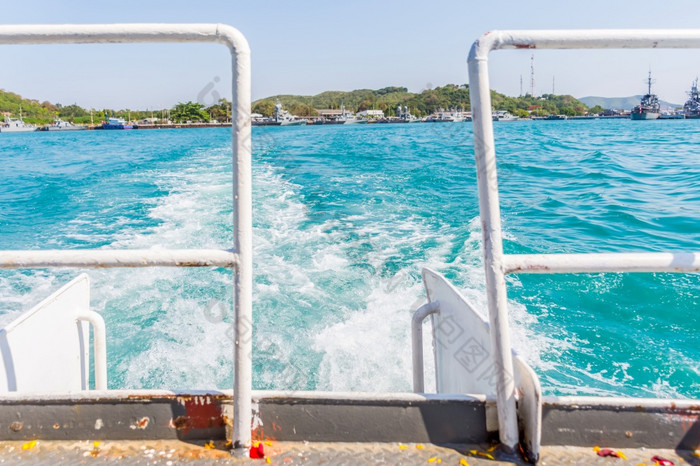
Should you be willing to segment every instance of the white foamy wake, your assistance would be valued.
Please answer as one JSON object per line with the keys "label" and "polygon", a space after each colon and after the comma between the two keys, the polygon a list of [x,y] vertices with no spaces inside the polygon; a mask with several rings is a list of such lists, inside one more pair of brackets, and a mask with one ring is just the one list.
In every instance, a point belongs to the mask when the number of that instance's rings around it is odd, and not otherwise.
{"label": "white foamy wake", "polygon": [[[485,309],[485,302],[478,219],[471,220],[468,240],[461,240],[446,227],[429,226],[419,217],[401,218],[388,212],[380,221],[368,212],[341,220],[312,221],[299,187],[285,179],[275,168],[263,164],[254,166],[255,349],[254,354],[256,388],[389,391],[411,391],[411,313],[425,300],[420,277],[421,267],[429,267],[449,275],[475,307]],[[225,270],[145,269],[90,270],[93,307],[107,320],[110,388],[229,388],[231,384],[231,273]],[[153,181],[167,195],[151,200],[146,215],[153,225],[145,230],[130,227],[129,218],[116,218],[110,234],[97,240],[109,240],[109,248],[149,248],[228,247],[231,243],[230,155],[226,149],[194,153],[185,165],[140,174],[134,181]],[[76,272],[49,273],[40,272],[0,277],[0,286],[17,312],[34,304],[37,294],[48,295]],[[514,345],[536,368],[540,364],[539,351],[552,345],[529,329],[535,322],[522,305],[511,303]],[[426,387],[435,386],[429,325],[425,323]],[[71,223],[68,235],[75,239],[90,238],[90,217],[79,217]]]}
{"label": "white foamy wake", "polygon": [[[411,391],[412,372],[410,324],[412,313],[426,300],[419,274],[422,267],[428,267],[451,276],[466,299],[486,314],[486,300],[480,241],[479,221],[477,217],[469,223],[470,236],[460,247],[455,259],[448,253],[458,239],[446,231],[430,232],[418,220],[398,222],[397,230],[410,233],[397,238],[388,231],[373,231],[378,243],[382,243],[382,234],[393,250],[439,237],[439,244],[432,248],[425,259],[415,261],[400,270],[391,278],[374,280],[365,307],[348,314],[344,320],[326,328],[315,339],[313,348],[323,354],[320,370],[319,388],[328,390],[389,391]],[[533,329],[536,319],[527,312],[524,306],[514,302],[509,302],[513,347],[535,367],[544,366],[539,353],[553,345],[552,339],[535,334]],[[425,379],[427,391],[435,391],[434,362],[432,351],[430,320],[426,319],[424,330]]]}

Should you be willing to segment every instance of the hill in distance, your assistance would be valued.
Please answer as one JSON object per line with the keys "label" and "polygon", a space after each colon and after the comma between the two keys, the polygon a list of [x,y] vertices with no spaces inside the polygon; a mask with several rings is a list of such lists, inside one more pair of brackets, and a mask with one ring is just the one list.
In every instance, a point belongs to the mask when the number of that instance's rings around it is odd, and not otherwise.
{"label": "hill in distance", "polygon": [[[640,95],[634,95],[636,96],[622,97],[616,97],[610,98],[606,97],[588,96],[577,99],[589,107],[592,107],[598,105],[606,109],[629,110],[638,105],[642,96]],[[659,100],[662,110],[672,110],[683,106],[681,104],[676,104],[660,100]]]}

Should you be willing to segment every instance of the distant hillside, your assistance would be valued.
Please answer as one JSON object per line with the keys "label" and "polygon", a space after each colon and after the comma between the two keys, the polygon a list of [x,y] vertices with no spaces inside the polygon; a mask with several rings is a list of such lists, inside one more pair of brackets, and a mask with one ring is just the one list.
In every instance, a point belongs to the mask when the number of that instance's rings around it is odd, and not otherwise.
{"label": "distant hillside", "polygon": [[371,109],[378,109],[384,111],[388,115],[394,115],[394,110],[398,105],[408,106],[413,114],[418,116],[430,114],[438,107],[449,108],[463,108],[468,109],[470,104],[468,87],[464,85],[449,85],[425,91],[419,94],[411,93],[404,87],[393,86],[375,90],[367,89],[362,89],[350,91],[326,91],[313,96],[289,95],[277,95],[258,100],[253,103],[253,112],[268,115],[272,114],[275,102],[279,101],[285,109],[298,116],[312,116],[317,114],[316,109],[339,109],[343,104],[348,111],[356,112]]}
{"label": "distant hillside", "polygon": [[[56,113],[57,107],[49,102],[38,103],[39,101],[31,99],[23,99],[20,95],[0,89],[0,112],[10,112],[14,117],[18,117],[21,111],[25,121],[32,123],[44,123],[52,120],[54,114]],[[0,115],[0,121],[3,120],[2,115]]]}
{"label": "distant hillside", "polygon": [[[275,102],[279,101],[287,111],[299,116],[313,116],[317,114],[316,109],[339,109],[343,104],[348,111],[357,112],[369,109],[380,109],[388,116],[394,115],[397,106],[407,106],[413,115],[420,116],[428,115],[440,108],[448,108],[470,110],[470,97],[468,85],[447,84],[445,86],[424,90],[419,93],[411,93],[404,87],[388,87],[376,90],[364,89],[349,91],[327,91],[314,96],[286,95],[271,96],[253,102],[253,112],[269,116],[274,112]],[[589,108],[570,95],[553,95],[510,97],[495,91],[490,91],[494,110],[506,110],[521,117],[528,117],[531,111],[534,115],[562,114],[571,116],[585,114]]]}
{"label": "distant hillside", "polygon": [[[606,109],[631,110],[634,106],[638,105],[642,96],[637,94],[636,96],[611,98],[592,96],[584,97],[577,99],[589,107],[592,107],[598,105]],[[660,100],[660,102],[662,109],[674,109],[682,106],[682,104],[676,104]]]}

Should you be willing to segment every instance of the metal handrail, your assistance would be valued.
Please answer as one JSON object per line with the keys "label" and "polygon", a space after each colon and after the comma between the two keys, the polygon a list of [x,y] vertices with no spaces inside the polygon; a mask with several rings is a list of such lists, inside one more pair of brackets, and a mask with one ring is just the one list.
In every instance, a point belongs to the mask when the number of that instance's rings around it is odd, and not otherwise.
{"label": "metal handrail", "polygon": [[76,316],[77,321],[85,321],[91,324],[93,330],[94,348],[94,358],[95,390],[107,390],[107,376],[106,353],[106,329],[104,320],[101,315],[93,311],[87,311]]}
{"label": "metal handrail", "polygon": [[513,376],[513,366],[508,323],[507,294],[505,275],[509,273],[568,273],[640,271],[671,272],[696,272],[700,266],[700,253],[661,253],[534,255],[506,255],[503,251],[500,209],[488,68],[488,55],[492,50],[509,49],[602,49],[625,48],[700,48],[700,29],[687,30],[598,30],[492,31],[483,35],[472,44],[468,59],[469,78],[480,214],[482,227],[485,273],[492,346],[496,365],[500,369],[497,382],[497,401],[500,442],[508,448],[515,449],[518,442],[518,431]]}
{"label": "metal handrail", "polygon": [[234,267],[239,261],[238,255],[230,251],[211,249],[192,249],[182,250],[150,249],[118,250],[89,249],[85,250],[38,250],[18,251],[8,250],[0,251],[0,268],[10,269],[23,268],[74,267],[109,268],[122,267]]}
{"label": "metal handrail", "polygon": [[234,272],[234,413],[232,441],[234,455],[246,456],[251,443],[252,407],[252,211],[251,141],[251,94],[250,49],[245,37],[233,27],[221,24],[114,24],[108,25],[0,25],[0,44],[150,43],[155,42],[216,42],[226,45],[230,49],[232,61],[233,215],[234,238],[232,251],[200,250],[154,250],[118,251],[93,250],[89,251],[0,251],[0,268],[49,267],[135,267],[158,266],[196,267],[209,266],[232,267]]}
{"label": "metal handrail", "polygon": [[423,337],[423,321],[430,315],[440,312],[440,302],[436,300],[425,304],[418,308],[413,315],[411,324],[412,328],[412,350],[413,384],[413,391],[417,393],[424,393],[424,376]]}

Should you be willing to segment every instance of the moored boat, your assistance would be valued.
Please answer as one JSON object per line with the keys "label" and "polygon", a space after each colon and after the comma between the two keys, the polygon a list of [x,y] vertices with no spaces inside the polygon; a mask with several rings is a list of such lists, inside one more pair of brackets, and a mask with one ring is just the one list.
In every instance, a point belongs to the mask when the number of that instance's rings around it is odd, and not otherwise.
{"label": "moored boat", "polygon": [[27,124],[23,121],[22,116],[22,110],[20,105],[19,115],[19,119],[14,119],[10,117],[9,113],[6,113],[4,123],[0,125],[0,132],[8,133],[27,132],[32,132],[37,130],[36,126],[32,124]]}
{"label": "moored boat", "polygon": [[260,114],[252,114],[252,126],[299,126],[308,124],[306,119],[301,119],[294,115],[283,109],[281,102],[276,102],[273,117],[265,117]]}
{"label": "moored boat", "polygon": [[71,122],[69,122],[59,119],[57,119],[51,124],[43,127],[42,130],[51,131],[67,131],[84,130],[88,128],[83,125],[77,125]]}
{"label": "moored boat", "polygon": [[113,130],[127,130],[136,129],[139,127],[134,124],[128,123],[122,118],[111,117],[100,126],[98,126],[94,129]]}
{"label": "moored boat", "polygon": [[282,104],[278,102],[275,106],[275,113],[273,118],[275,122],[278,122],[280,126],[295,126],[306,125],[307,121],[305,119],[301,119],[285,110],[282,108]]}
{"label": "moored boat", "polygon": [[493,111],[492,114],[492,120],[495,121],[514,121],[519,120],[519,117],[512,115],[510,112],[502,110],[497,110],[499,111]]}
{"label": "moored boat", "polygon": [[341,107],[341,115],[337,119],[338,122],[344,124],[364,124],[368,121],[364,119],[358,119],[354,113],[347,111],[343,104]]}
{"label": "moored boat", "polygon": [[461,122],[465,119],[462,111],[458,111],[453,109],[447,110],[440,108],[436,112],[429,116],[423,121],[428,122]]}
{"label": "moored boat", "polygon": [[691,89],[688,93],[690,98],[685,102],[683,109],[683,113],[686,118],[695,119],[700,117],[700,91],[698,91],[698,79],[696,78],[692,84]]}
{"label": "moored boat", "polygon": [[660,106],[657,95],[651,93],[651,86],[652,82],[651,75],[650,71],[647,82],[648,84],[648,93],[642,97],[639,105],[635,106],[632,110],[630,116],[632,120],[654,120],[659,118],[660,114]]}

